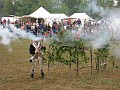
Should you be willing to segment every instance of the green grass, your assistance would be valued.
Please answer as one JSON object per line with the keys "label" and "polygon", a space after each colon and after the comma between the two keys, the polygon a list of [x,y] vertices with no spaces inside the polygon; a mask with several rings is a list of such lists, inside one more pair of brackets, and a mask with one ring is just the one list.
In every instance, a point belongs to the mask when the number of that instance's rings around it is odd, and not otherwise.
{"label": "green grass", "polygon": [[12,52],[9,52],[7,47],[0,44],[0,90],[119,90],[120,88],[120,60],[118,59],[115,61],[118,67],[119,68],[113,68],[111,64],[111,66],[107,66],[107,70],[105,71],[100,70],[99,74],[96,73],[95,66],[94,68],[92,77],[90,74],[90,67],[88,68],[84,68],[79,70],[79,75],[77,78],[75,69],[76,67],[77,66],[73,65],[72,66],[71,76],[69,70],[69,66],[68,66],[61,64],[59,65],[61,66],[53,65],[51,66],[50,71],[48,74],[47,63],[44,63],[45,77],[45,78],[43,81],[40,77],[40,71],[38,65],[37,66],[35,70],[35,76],[33,80],[30,78],[31,66],[32,66],[30,62],[29,64],[30,55],[31,56],[28,51],[31,41],[30,40],[26,40],[20,39],[19,40],[12,42],[13,43],[9,46],[12,48]]}

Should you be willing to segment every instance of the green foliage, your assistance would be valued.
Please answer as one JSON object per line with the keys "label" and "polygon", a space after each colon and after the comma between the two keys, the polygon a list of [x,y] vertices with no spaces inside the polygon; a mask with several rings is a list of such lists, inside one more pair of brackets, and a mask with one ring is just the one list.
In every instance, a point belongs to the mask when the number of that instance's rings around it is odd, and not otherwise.
{"label": "green foliage", "polygon": [[38,1],[38,5],[37,8],[41,7],[42,6],[51,13],[53,8],[53,3],[54,5],[53,0],[36,0]]}
{"label": "green foliage", "polygon": [[95,56],[96,63],[96,67],[98,73],[99,70],[100,65],[104,64],[103,65],[105,66],[108,58],[109,56],[110,48],[109,50],[109,45],[105,45],[104,47],[97,50],[97,52],[95,52],[96,58]]}
{"label": "green foliage", "polygon": [[[6,15],[14,14],[20,16],[24,15],[28,15],[36,10],[40,7],[42,6],[51,13],[64,13],[69,16],[73,14],[74,13],[85,12],[89,15],[93,17],[93,18],[99,16],[99,12],[97,13],[91,14],[91,11],[87,7],[89,4],[90,3],[93,1],[91,0],[90,1],[86,0],[0,0],[0,12],[2,12]],[[92,0],[96,2],[98,3],[95,3],[99,6],[103,7],[104,8],[111,8],[115,7],[113,5],[113,0]],[[118,5],[114,8],[120,7],[120,2],[118,2]],[[11,1],[15,1],[14,6]]]}
{"label": "green foliage", "polygon": [[57,12],[61,13],[59,12],[64,13],[66,13],[64,14],[69,15],[68,12],[69,10],[65,3],[61,3],[61,7],[60,8]]}
{"label": "green foliage", "polygon": [[102,6],[104,8],[113,7],[114,0],[97,0],[98,5]]}
{"label": "green foliage", "polygon": [[3,5],[3,0],[0,0],[0,11],[2,11]]}
{"label": "green foliage", "polygon": [[[50,54],[51,52],[50,59],[49,57],[50,62],[54,62],[55,61],[60,62],[66,65],[71,65],[71,63],[76,63],[78,59],[80,62],[86,63],[85,64],[87,65],[89,59],[86,54],[85,49],[86,41],[81,39],[76,40],[74,36],[73,38],[69,30],[68,32],[67,29],[64,33],[60,33],[56,35],[56,36],[53,40],[53,41],[50,45]],[[81,60],[83,61],[80,61]]]}
{"label": "green foliage", "polygon": [[68,8],[69,9],[68,14],[71,15],[74,13],[80,12],[79,11],[79,6],[81,2],[80,0],[63,0],[63,1],[66,5]]}
{"label": "green foliage", "polygon": [[3,13],[2,12],[3,4],[3,0],[0,0],[0,17],[2,17]]}
{"label": "green foliage", "polygon": [[21,0],[15,3],[16,10],[16,14],[19,16],[24,15],[28,15],[33,12],[40,7],[36,7],[38,6],[38,1],[36,0]]}
{"label": "green foliage", "polygon": [[120,0],[117,5],[117,9],[118,8],[120,7]]}
{"label": "green foliage", "polygon": [[13,5],[11,1],[12,0],[4,0],[3,5],[4,3],[2,10],[5,15],[7,15],[14,14],[14,10]]}

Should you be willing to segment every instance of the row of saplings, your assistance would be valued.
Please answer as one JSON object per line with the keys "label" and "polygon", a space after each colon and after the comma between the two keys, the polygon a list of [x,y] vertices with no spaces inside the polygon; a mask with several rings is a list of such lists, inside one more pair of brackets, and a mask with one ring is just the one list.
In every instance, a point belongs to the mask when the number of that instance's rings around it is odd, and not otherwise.
{"label": "row of saplings", "polygon": [[71,68],[72,64],[75,64],[76,66],[76,75],[78,76],[79,69],[90,67],[91,76],[93,73],[93,66],[95,66],[96,72],[99,73],[100,69],[102,70],[106,70],[106,66],[108,63],[108,62],[112,64],[113,68],[115,65],[115,61],[114,63],[115,58],[114,56],[110,56],[110,51],[109,47],[110,47],[109,45],[105,45],[104,47],[97,49],[96,50],[92,48],[93,47],[87,45],[85,41],[81,40],[78,40],[71,43],[75,43],[71,45],[64,44],[56,41],[54,41],[49,45],[49,49],[48,52],[47,57],[45,57],[48,64],[48,71],[50,71],[50,65],[55,64],[57,64],[54,62],[59,62],[66,65],[70,65],[69,66],[71,72]]}

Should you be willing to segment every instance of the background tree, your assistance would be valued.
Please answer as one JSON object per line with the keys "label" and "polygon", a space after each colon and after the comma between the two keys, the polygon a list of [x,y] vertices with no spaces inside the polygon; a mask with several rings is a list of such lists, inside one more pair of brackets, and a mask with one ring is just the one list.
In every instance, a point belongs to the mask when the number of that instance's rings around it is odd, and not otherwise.
{"label": "background tree", "polygon": [[64,0],[53,0],[53,6],[51,10],[51,12],[58,13],[66,13],[64,14],[68,15],[68,12],[69,10],[65,2],[62,1]]}
{"label": "background tree", "polygon": [[120,1],[118,0],[117,7],[120,7]]}
{"label": "background tree", "polygon": [[3,15],[2,11],[3,7],[3,0],[0,0],[0,17],[4,16]]}
{"label": "background tree", "polygon": [[0,11],[2,11],[3,5],[3,0],[0,0]]}
{"label": "background tree", "polygon": [[[114,1],[112,0],[0,0],[0,12],[3,12],[5,16],[6,15],[14,14],[20,16],[24,15],[28,15],[36,10],[42,6],[51,13],[64,13],[69,16],[73,14],[74,13],[78,13],[83,12],[87,13],[90,17],[95,18],[101,17],[100,16],[101,12],[105,10],[104,9],[108,8],[112,9],[112,8],[116,8],[120,7],[120,1],[119,1],[117,6],[115,7],[114,5]],[[11,1],[15,1],[15,2],[13,5]]]}
{"label": "background tree", "polygon": [[60,13],[66,13],[64,14],[69,15],[68,12],[69,10],[66,4],[65,3],[61,3],[61,5],[60,10],[59,8]]}
{"label": "background tree", "polygon": [[28,15],[33,12],[37,9],[39,8],[37,6],[39,5],[38,0],[19,0],[19,1],[15,3],[16,11],[16,13],[15,14],[19,16],[24,15]]}
{"label": "background tree", "polygon": [[5,15],[9,15],[14,13],[13,9],[13,5],[11,1],[12,0],[4,0],[3,2],[3,6],[2,10]]}
{"label": "background tree", "polygon": [[72,15],[73,13],[77,13],[79,10],[79,6],[82,1],[80,0],[63,0],[63,4],[64,2],[69,10],[68,13],[70,15]]}
{"label": "background tree", "polygon": [[97,0],[98,5],[99,5],[105,8],[113,7],[114,1],[115,0]]}
{"label": "background tree", "polygon": [[38,0],[38,4],[39,3],[37,7],[38,8],[42,7],[41,6],[45,8],[45,9],[51,13],[52,11],[53,13],[53,9],[54,5],[53,7],[54,0]]}
{"label": "background tree", "polygon": [[100,19],[103,15],[104,17],[106,13],[105,10],[106,9],[112,9],[113,7],[113,2],[114,4],[113,0],[89,0],[87,4],[86,10],[87,14],[93,18],[98,19],[96,18]]}

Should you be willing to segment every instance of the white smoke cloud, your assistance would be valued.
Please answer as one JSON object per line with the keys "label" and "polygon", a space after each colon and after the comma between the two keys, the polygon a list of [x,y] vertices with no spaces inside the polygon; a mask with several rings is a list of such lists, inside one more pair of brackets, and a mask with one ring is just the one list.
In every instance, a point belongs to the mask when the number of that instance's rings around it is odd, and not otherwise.
{"label": "white smoke cloud", "polygon": [[[88,10],[92,11],[90,13],[94,14],[98,13],[100,17],[103,17],[101,18],[109,22],[109,28],[107,32],[106,33],[106,29],[105,31],[103,28],[102,33],[99,34],[91,43],[91,45],[95,48],[100,48],[105,45],[109,43],[110,41],[110,36],[112,35],[114,37],[114,41],[115,41],[119,42],[120,40],[120,20],[119,22],[120,18],[120,8],[114,8],[117,6],[118,2],[118,0],[114,0],[113,6],[115,7],[111,8],[104,8],[100,6],[97,5],[97,0],[92,0],[89,4],[87,8],[87,10]],[[111,45],[110,44],[111,48],[110,48],[111,50],[113,55],[117,56],[115,57],[120,57],[120,49],[119,51],[120,45],[115,45],[115,46],[110,43]],[[114,21],[117,20],[116,22]]]}
{"label": "white smoke cloud", "polygon": [[6,29],[8,28],[4,29],[0,29],[0,39],[1,37],[0,43],[4,44],[5,45],[9,45],[11,42],[11,38],[15,36]]}
{"label": "white smoke cloud", "polygon": [[96,38],[95,36],[93,41],[91,41],[91,46],[94,48],[100,48],[104,47],[104,45],[108,44],[110,40],[110,33],[106,31],[100,31],[99,30],[98,35]]}
{"label": "white smoke cloud", "polygon": [[103,7],[97,5],[97,0],[92,0],[88,5],[87,10],[93,11],[90,13],[98,13],[103,11],[104,10]]}
{"label": "white smoke cloud", "polygon": [[[105,8],[99,5],[98,5],[98,2],[97,2],[98,0],[91,0],[86,9],[86,11],[88,11],[89,12],[89,10],[91,15],[98,14],[101,17],[105,19],[108,19],[109,20],[109,19],[112,19],[114,18],[120,16],[120,8],[111,8],[111,7],[107,7]],[[117,6],[118,3],[119,1],[118,0],[114,0],[114,2],[113,2],[113,7]],[[110,0],[106,0],[106,2]],[[113,18],[110,17],[113,17]],[[109,19],[108,18],[109,18]]]}
{"label": "white smoke cloud", "polygon": [[[44,37],[41,36],[37,37],[32,33],[28,33],[24,30],[18,29],[13,25],[12,24],[8,27],[10,28],[3,28],[3,26],[0,26],[0,43],[6,46],[9,46],[13,40],[15,40],[19,38],[24,38],[32,40],[39,40]],[[9,51],[12,51],[10,48]]]}

